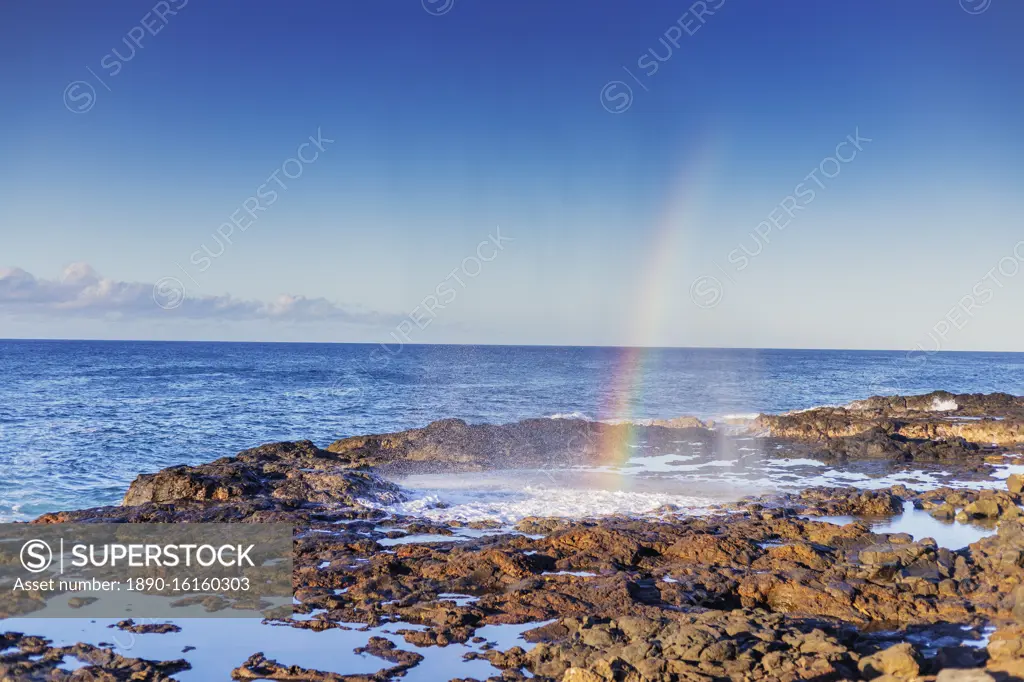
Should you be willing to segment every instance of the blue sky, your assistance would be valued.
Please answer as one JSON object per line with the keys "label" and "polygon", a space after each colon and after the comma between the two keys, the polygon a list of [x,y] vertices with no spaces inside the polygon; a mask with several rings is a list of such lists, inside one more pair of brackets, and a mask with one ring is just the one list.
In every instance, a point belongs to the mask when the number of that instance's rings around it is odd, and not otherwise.
{"label": "blue sky", "polygon": [[0,12],[0,88],[6,94],[0,112],[0,337],[133,338],[384,342],[396,334],[415,343],[504,343],[1024,350],[1024,244],[1022,85],[1024,5],[1010,0],[910,0],[902,2],[707,0],[699,3],[439,0],[205,3],[169,0],[161,3],[7,3]]}

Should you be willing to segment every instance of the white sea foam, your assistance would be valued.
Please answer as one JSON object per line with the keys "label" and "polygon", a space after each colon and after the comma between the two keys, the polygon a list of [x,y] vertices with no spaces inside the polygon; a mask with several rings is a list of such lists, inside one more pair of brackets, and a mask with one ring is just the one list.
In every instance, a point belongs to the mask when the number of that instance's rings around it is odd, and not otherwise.
{"label": "white sea foam", "polygon": [[612,418],[596,419],[584,413],[575,411],[567,413],[556,413],[547,417],[548,419],[581,420],[591,422],[595,422],[610,425],[620,425],[651,426],[656,420],[652,418]]}
{"label": "white sea foam", "polygon": [[586,470],[594,472],[609,473],[624,475],[635,475],[647,473],[670,473],[680,470],[681,463],[698,458],[696,455],[681,455],[673,453],[668,454],[629,458],[622,466],[599,466],[586,468]]}
{"label": "white sea foam", "polygon": [[581,412],[572,412],[568,413],[557,413],[546,417],[549,419],[576,420],[593,421],[589,416]]}
{"label": "white sea foam", "polygon": [[559,487],[527,486],[517,491],[469,490],[458,493],[448,492],[444,494],[426,493],[416,499],[388,507],[390,512],[415,516],[438,522],[458,521],[467,522],[493,520],[505,524],[513,524],[524,518],[533,516],[575,518],[587,518],[611,515],[643,516],[668,505],[681,508],[698,515],[715,501],[709,498],[657,492],[638,492],[626,490],[568,489]]}
{"label": "white sea foam", "polygon": [[969,488],[1003,487],[1003,479],[1012,472],[1024,471],[1024,465],[1000,466],[993,481],[956,481],[953,475],[935,471],[904,471],[878,476],[806,458],[766,457],[749,450],[731,458],[712,458],[691,454],[668,453],[645,456],[637,450],[621,465],[579,466],[569,468],[412,475],[397,481],[407,492],[406,500],[378,500],[367,503],[396,515],[419,517],[437,522],[490,520],[509,526],[528,516],[590,518],[613,515],[642,516],[666,513],[692,515],[708,513],[710,507],[734,501],[743,496],[804,489],[815,486],[852,486],[862,489],[879,489],[902,483],[920,491],[948,485]]}
{"label": "white sea foam", "polygon": [[955,411],[959,407],[955,400],[951,399],[944,399],[940,400],[938,397],[934,397],[929,407],[929,411]]}
{"label": "white sea foam", "polygon": [[601,423],[609,425],[622,425],[645,426],[652,426],[655,420],[652,418],[608,418],[597,420]]}
{"label": "white sea foam", "polygon": [[825,403],[826,404],[814,405],[810,407],[788,411],[784,414],[800,414],[820,409],[832,409],[845,408],[849,409],[853,403],[845,405],[841,405]]}
{"label": "white sea foam", "polygon": [[[813,486],[853,486],[863,489],[878,489],[901,483],[920,490],[953,483],[947,479],[925,471],[901,472],[879,477],[835,468],[813,460],[762,460],[749,467],[734,460],[686,461],[694,458],[665,455],[635,459],[622,467],[580,467],[571,470],[500,472],[484,475],[472,474],[411,476],[401,482],[411,491],[408,501],[380,507],[393,514],[418,517],[437,522],[471,522],[488,520],[510,525],[530,516],[574,518],[592,518],[615,515],[639,517],[664,513],[695,515],[707,514],[710,507],[747,495],[802,489]],[[466,538],[424,538],[437,541],[459,541]],[[987,485],[962,483],[966,487],[983,487]]]}
{"label": "white sea foam", "polygon": [[[570,412],[568,413],[557,413],[547,416],[548,419],[579,420],[604,424],[614,426],[626,425],[637,426],[652,426],[661,419],[636,417],[632,418],[618,418],[610,417],[598,419],[581,412]],[[748,418],[744,415],[732,415],[722,418],[728,418],[733,417],[737,419],[743,419]],[[751,418],[758,416],[757,414],[753,414]],[[676,415],[679,416],[691,416],[689,415]]]}
{"label": "white sea foam", "polygon": [[1012,474],[1024,475],[1024,465],[1020,464],[1000,464],[998,465],[993,465],[995,470],[992,474],[994,478],[1005,480]]}

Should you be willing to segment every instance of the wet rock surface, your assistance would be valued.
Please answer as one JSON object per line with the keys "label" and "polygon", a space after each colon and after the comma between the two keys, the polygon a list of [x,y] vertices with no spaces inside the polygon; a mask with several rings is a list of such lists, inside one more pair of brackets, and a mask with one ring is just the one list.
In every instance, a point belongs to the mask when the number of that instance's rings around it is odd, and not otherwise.
{"label": "wet rock surface", "polygon": [[307,440],[293,443],[270,444],[241,452],[237,456],[194,467],[184,466],[172,467],[157,473],[140,475],[131,485],[123,501],[122,506],[189,501],[231,501],[265,498],[283,505],[301,505],[309,503],[339,503],[353,505],[359,499],[378,497],[382,494],[397,497],[399,493],[397,487],[369,473],[351,470],[348,460],[319,448]]}
{"label": "wet rock surface", "polygon": [[265,657],[262,652],[255,654],[232,672],[232,678],[238,680],[320,681],[327,682],[385,682],[400,676],[407,670],[423,660],[423,655],[399,649],[389,640],[378,637],[371,637],[367,645],[356,649],[354,653],[359,654],[366,653],[396,664],[372,674],[345,675],[308,669],[295,665],[286,666]]}
{"label": "wet rock surface", "polygon": [[[54,647],[45,639],[8,632],[0,635],[0,680],[71,682],[105,682],[114,681],[163,682],[172,680],[173,674],[191,669],[190,664],[184,659],[159,662],[121,656],[110,648],[102,648],[80,643],[72,646]],[[85,665],[72,671],[71,666]]]}
{"label": "wet rock surface", "polygon": [[852,403],[845,407],[825,407],[780,415],[761,415],[755,423],[775,437],[827,443],[847,455],[892,458],[896,456],[947,459],[968,456],[972,450],[967,444],[1009,446],[1024,443],[1024,398],[1005,394],[952,394],[942,390],[919,396],[875,397]]}
{"label": "wet rock surface", "polygon": [[137,634],[159,634],[180,632],[182,628],[172,623],[137,623],[132,619],[125,619],[110,627],[115,627],[120,630]]}
{"label": "wet rock surface", "polygon": [[472,471],[499,468],[524,468],[565,464],[601,464],[609,462],[609,453],[626,444],[642,441],[649,447],[674,451],[681,439],[690,447],[713,447],[717,433],[698,420],[689,417],[662,421],[660,425],[609,424],[578,419],[530,419],[503,425],[471,425],[457,418],[434,422],[423,428],[388,434],[353,437],[333,442],[327,449],[355,465],[371,466],[386,472]]}
{"label": "wet rock surface", "polygon": [[[721,447],[722,436],[704,425],[620,427],[573,420],[536,420],[489,428],[448,420],[405,433],[344,439],[322,450],[307,442],[271,444],[199,467],[176,467],[136,479],[121,506],[44,515],[36,523],[184,521],[288,522],[294,526],[296,616],[274,619],[274,624],[314,631],[389,624],[405,646],[375,635],[356,651],[381,660],[378,673],[350,675],[305,668],[301,660],[278,662],[256,650],[231,673],[235,679],[310,680],[394,680],[418,666],[429,649],[473,641],[484,626],[535,623],[520,645],[501,650],[486,644],[470,656],[494,665],[494,679],[574,682],[707,680],[1024,679],[1024,523],[1020,480],[1011,477],[1000,490],[936,489],[918,492],[902,485],[872,491],[832,486],[744,499],[701,517],[683,516],[669,510],[641,518],[605,517],[597,519],[527,518],[513,528],[488,528],[491,524],[442,523],[384,513],[364,501],[401,498],[402,492],[380,473],[440,469],[474,470],[513,461],[528,466],[552,457],[601,463],[607,438],[642,438],[653,452],[700,443],[707,449]],[[921,438],[931,423],[939,434],[935,403],[968,417],[995,410],[1009,423],[1024,413],[1019,397],[930,395],[917,398],[868,400],[861,405],[758,421],[757,428],[789,429],[787,437],[768,439],[772,449],[789,442],[795,455],[899,462],[922,457],[976,476],[988,470],[993,448],[960,435]],[[57,648],[41,639],[8,632],[0,640],[0,679],[162,680],[189,666],[185,661],[153,662],[119,657],[111,651],[85,645]],[[901,514],[908,506],[939,520],[990,524],[995,533],[959,550],[944,548],[933,539],[872,531],[872,520]],[[87,664],[72,673],[60,669],[66,654]],[[837,516],[857,517],[844,525],[818,519]],[[430,543],[400,541],[417,535],[437,536]],[[130,620],[121,629],[141,633]]]}

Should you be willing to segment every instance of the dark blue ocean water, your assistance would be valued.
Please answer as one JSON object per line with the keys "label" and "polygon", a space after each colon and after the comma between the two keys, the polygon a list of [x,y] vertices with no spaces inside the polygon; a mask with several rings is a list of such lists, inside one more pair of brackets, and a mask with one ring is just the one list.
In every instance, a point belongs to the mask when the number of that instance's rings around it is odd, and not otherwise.
{"label": "dark blue ocean water", "polygon": [[943,353],[907,358],[906,353],[831,351],[462,346],[405,346],[382,356],[379,345],[25,341],[0,341],[0,519],[33,517],[45,511],[117,503],[133,476],[175,464],[204,462],[268,441],[307,438],[321,445],[347,435],[405,429],[446,417],[460,417],[472,422],[507,422],[522,418],[577,413],[593,418],[653,418],[692,414],[705,417],[799,409],[825,404],[841,404],[878,393],[919,393],[941,388],[957,392],[1024,391],[1024,354]]}

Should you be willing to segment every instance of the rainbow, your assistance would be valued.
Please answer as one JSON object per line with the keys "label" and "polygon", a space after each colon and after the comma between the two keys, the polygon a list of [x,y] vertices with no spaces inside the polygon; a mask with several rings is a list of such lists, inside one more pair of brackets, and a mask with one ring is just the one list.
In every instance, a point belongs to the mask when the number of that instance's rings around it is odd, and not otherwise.
{"label": "rainbow", "polygon": [[609,389],[599,419],[621,423],[621,428],[604,428],[600,446],[600,459],[605,465],[620,466],[630,458],[631,446],[636,443],[636,428],[639,419],[652,416],[636,413],[641,408],[645,377],[657,372],[658,348],[672,345],[670,340],[672,330],[666,329],[666,322],[672,319],[681,301],[687,300],[688,283],[677,281],[685,274],[680,266],[687,245],[692,242],[692,231],[699,225],[706,199],[711,195],[710,186],[721,158],[722,135],[713,133],[700,135],[701,142],[696,150],[690,153],[671,183],[664,206],[657,219],[646,262],[635,299],[637,303],[631,323],[626,327],[630,331],[629,344],[620,349],[609,385]]}

